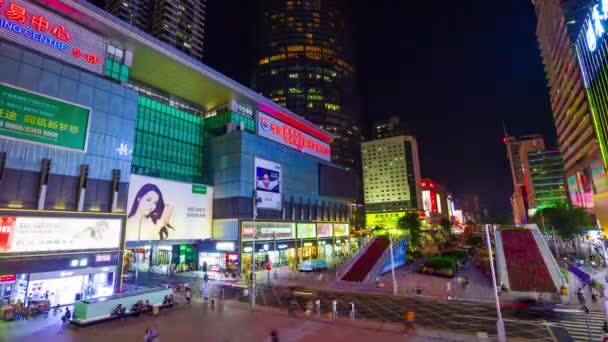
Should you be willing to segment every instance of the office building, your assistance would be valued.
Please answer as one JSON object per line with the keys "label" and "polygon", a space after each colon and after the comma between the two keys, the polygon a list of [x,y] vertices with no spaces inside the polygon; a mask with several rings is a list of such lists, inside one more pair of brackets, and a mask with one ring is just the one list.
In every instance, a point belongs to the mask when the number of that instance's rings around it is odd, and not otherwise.
{"label": "office building", "polygon": [[564,182],[565,176],[563,161],[560,150],[540,150],[542,151],[529,152],[528,156],[530,171],[531,187],[529,193],[529,200],[531,211],[535,212],[541,209],[549,207],[554,207],[568,203],[567,195]]}
{"label": "office building", "polygon": [[411,136],[398,136],[389,138],[363,142],[361,147],[363,167],[364,198],[366,213],[366,226],[379,223],[374,219],[377,212],[385,213],[389,212],[396,213],[395,216],[403,216],[406,211],[413,211],[423,210],[420,183],[420,169],[417,143],[415,138]]}
{"label": "office building", "polygon": [[[572,180],[569,186],[578,187],[571,192],[582,192],[575,179],[579,179],[589,172],[590,165],[601,156],[591,111],[576,53],[576,38],[581,26],[585,19],[585,15],[591,2],[587,1],[541,0],[532,0],[536,11],[537,19],[537,28],[536,32],[543,63],[545,67],[549,95],[557,132],[559,145],[562,152],[566,176]],[[587,203],[583,205],[591,210],[593,203]]]}
{"label": "office building", "polygon": [[379,121],[374,124],[372,128],[372,139],[379,139],[392,137],[397,136],[405,135],[409,135],[409,130],[403,122],[401,122],[399,117],[394,116],[387,119],[389,120]]}
{"label": "office building", "polygon": [[[11,302],[24,301],[31,292],[33,300],[43,298],[46,292],[58,294],[52,304],[71,305],[75,300],[103,297],[121,290],[123,269],[161,273],[185,271],[207,263],[212,278],[226,271],[238,273],[250,266],[253,259],[270,261],[276,266],[296,263],[306,259],[344,255],[358,244],[350,239],[351,205],[355,197],[352,177],[346,170],[331,163],[331,134],[283,107],[211,69],[189,55],[150,36],[85,1],[73,1],[60,6],[22,0],[10,0],[13,8],[24,15],[4,19],[14,30],[0,30],[0,149],[0,299]],[[62,48],[52,49],[42,41],[30,39],[22,33],[36,31]]]}
{"label": "office building", "polygon": [[511,198],[511,202],[513,210],[514,220],[515,224],[525,224],[528,219],[528,210],[530,209],[529,196],[531,189],[531,183],[529,171],[529,166],[528,153],[545,149],[543,137],[539,135],[533,135],[523,136],[518,138],[509,136],[505,133],[504,141],[507,149],[507,156],[509,160],[511,170],[514,192]]}
{"label": "office building", "polygon": [[475,193],[465,193],[460,196],[458,201],[459,207],[462,211],[465,221],[472,221],[478,223],[482,223],[482,209],[481,211],[479,196]]}
{"label": "office building", "polygon": [[[605,231],[608,227],[608,189],[605,175],[608,164],[608,113],[606,95],[608,88],[608,82],[606,78],[606,67],[608,63],[606,52],[608,45],[605,31],[608,26],[607,5],[603,2],[589,2],[590,6],[585,11],[581,26],[576,35],[576,51],[582,74],[584,87],[586,92],[589,105],[601,154],[601,158],[594,160],[589,168],[575,178],[569,176],[567,180],[570,197],[576,200],[580,199],[584,207],[592,206],[600,225],[604,230],[604,235],[608,235]],[[572,183],[580,185],[574,189],[570,188]]]}
{"label": "office building", "polygon": [[124,21],[166,43],[202,62],[205,26],[206,6],[206,0],[105,0],[105,10]]}
{"label": "office building", "polygon": [[447,191],[445,187],[437,182],[429,178],[421,178],[421,193],[423,208],[428,224],[432,227],[437,227],[444,220],[450,220],[453,215],[453,204],[451,196]]}
{"label": "office building", "polygon": [[347,16],[343,10],[350,8],[336,0],[310,0],[300,1],[267,0],[259,2],[255,34],[257,42],[256,64],[253,77],[252,87],[260,93],[333,134],[332,151],[332,162],[350,169],[360,170],[360,132],[357,101],[355,94],[354,77],[350,47],[350,29]]}

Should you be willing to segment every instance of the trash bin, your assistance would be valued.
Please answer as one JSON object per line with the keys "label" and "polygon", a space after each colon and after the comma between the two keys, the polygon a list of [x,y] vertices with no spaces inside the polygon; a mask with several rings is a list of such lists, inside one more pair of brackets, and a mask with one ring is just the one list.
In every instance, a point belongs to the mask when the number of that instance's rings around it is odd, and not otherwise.
{"label": "trash bin", "polygon": [[159,311],[159,306],[157,305],[153,305],[152,312],[153,315],[158,315]]}

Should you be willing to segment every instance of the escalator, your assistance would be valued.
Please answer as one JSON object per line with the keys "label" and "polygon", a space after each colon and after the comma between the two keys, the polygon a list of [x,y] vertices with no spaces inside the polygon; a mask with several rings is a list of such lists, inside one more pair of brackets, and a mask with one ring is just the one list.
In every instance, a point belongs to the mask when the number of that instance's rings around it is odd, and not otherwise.
{"label": "escalator", "polygon": [[378,237],[371,241],[368,247],[361,251],[363,254],[356,259],[351,267],[342,278],[343,281],[361,282],[364,281],[367,275],[378,262],[378,261],[389,246],[389,240],[384,237]]}

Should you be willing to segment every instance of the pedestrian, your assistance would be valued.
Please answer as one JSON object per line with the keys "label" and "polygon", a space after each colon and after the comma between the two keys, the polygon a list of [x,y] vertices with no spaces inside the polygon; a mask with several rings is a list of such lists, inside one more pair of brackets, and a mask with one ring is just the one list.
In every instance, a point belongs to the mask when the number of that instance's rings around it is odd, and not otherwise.
{"label": "pedestrian", "polygon": [[205,271],[203,278],[203,280],[206,284],[209,280],[209,277],[207,273]]}
{"label": "pedestrian", "polygon": [[188,304],[190,304],[191,300],[191,293],[189,289],[187,290],[186,291],[186,299]]}
{"label": "pedestrian", "polygon": [[68,307],[67,309],[66,307],[66,311],[64,315],[63,317],[62,315],[62,322],[65,323],[69,323],[71,319],[71,312]]}

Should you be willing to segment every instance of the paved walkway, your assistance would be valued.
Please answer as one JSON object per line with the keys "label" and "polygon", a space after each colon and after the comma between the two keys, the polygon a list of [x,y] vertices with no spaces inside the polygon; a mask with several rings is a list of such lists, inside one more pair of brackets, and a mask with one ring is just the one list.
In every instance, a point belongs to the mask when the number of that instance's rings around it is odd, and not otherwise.
{"label": "paved walkway", "polygon": [[219,302],[213,307],[207,302],[197,299],[191,305],[181,304],[174,308],[162,311],[158,316],[141,316],[136,318],[130,317],[124,320],[107,322],[84,328],[63,325],[57,315],[26,321],[0,322],[0,341],[18,341],[29,342],[50,341],[54,342],[75,341],[141,341],[146,328],[154,327],[158,330],[163,341],[210,341],[227,342],[250,341],[264,341],[272,330],[277,331],[280,341],[303,341],[307,342],[330,341],[371,341],[379,338],[382,342],[403,341],[475,341],[474,336],[427,330],[419,330],[409,336],[405,337],[401,327],[390,325],[380,325],[357,321],[341,320],[335,321],[324,319],[313,320],[304,318],[288,318],[286,311],[260,308],[252,313],[248,305],[231,301]]}

